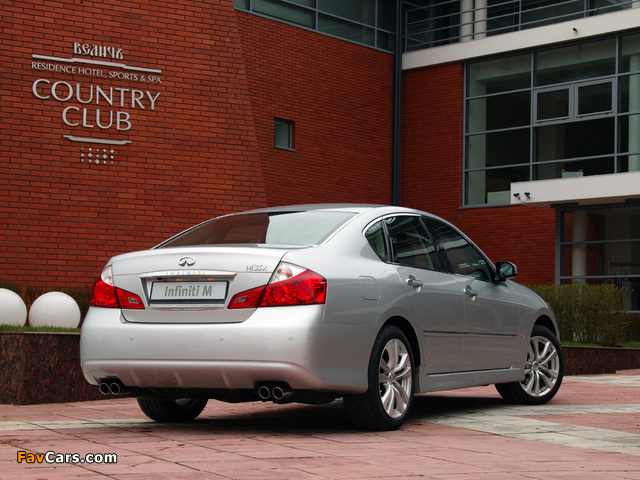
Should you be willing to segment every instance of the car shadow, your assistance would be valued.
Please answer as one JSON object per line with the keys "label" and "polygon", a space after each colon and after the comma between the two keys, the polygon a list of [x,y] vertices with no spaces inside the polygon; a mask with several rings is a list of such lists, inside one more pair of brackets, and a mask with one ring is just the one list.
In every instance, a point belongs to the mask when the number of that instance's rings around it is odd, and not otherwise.
{"label": "car shadow", "polygon": [[[329,404],[319,405],[284,404],[280,405],[266,404],[244,404],[253,406],[249,408],[242,407],[216,413],[216,402],[211,402],[199,418],[186,424],[152,424],[153,426],[178,431],[190,431],[194,429],[212,432],[241,433],[260,433],[295,434],[302,435],[309,434],[363,432],[353,427],[344,408],[342,400],[337,400]],[[502,398],[491,396],[461,396],[434,394],[416,396],[407,422],[416,421],[428,422],[430,417],[445,414],[458,414],[462,412],[475,412],[507,405]],[[139,427],[148,428],[149,424]]]}

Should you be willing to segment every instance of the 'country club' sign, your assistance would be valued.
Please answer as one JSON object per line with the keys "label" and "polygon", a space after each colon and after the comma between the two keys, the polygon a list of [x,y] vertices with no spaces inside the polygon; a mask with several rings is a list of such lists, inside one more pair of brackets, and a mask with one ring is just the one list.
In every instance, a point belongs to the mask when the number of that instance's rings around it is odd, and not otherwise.
{"label": "'country club' sign", "polygon": [[[38,78],[32,82],[32,92],[35,97],[43,101],[53,101],[62,103],[61,118],[64,124],[73,128],[95,129],[104,132],[115,130],[119,132],[125,132],[131,130],[133,126],[132,111],[152,111],[156,109],[161,93],[153,90],[131,87],[109,85],[105,87],[104,82],[88,81],[73,81],[54,78]],[[82,76],[94,79],[114,80],[154,84],[161,84],[161,70],[130,65],[124,62],[123,49],[115,47],[80,43],[75,42],[73,46],[74,57],[69,58],[32,54],[32,70],[42,72]],[[103,138],[90,138],[64,135],[72,141],[117,145],[126,145],[130,140],[111,140]]]}

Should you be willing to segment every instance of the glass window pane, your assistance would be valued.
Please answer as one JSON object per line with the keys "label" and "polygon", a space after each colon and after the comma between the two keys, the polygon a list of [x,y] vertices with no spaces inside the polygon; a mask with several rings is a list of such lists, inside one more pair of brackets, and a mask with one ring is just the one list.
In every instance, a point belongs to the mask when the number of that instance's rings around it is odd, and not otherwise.
{"label": "glass window pane", "polygon": [[629,35],[621,38],[621,72],[636,72],[640,71],[640,34]]}
{"label": "glass window pane", "polygon": [[482,62],[469,64],[468,69],[468,96],[476,96],[497,93],[526,88],[531,87],[531,54],[526,54],[517,56],[508,57]]}
{"label": "glass window pane", "polygon": [[553,0],[522,0],[521,20],[523,29],[536,27],[560,22],[583,17],[584,15],[584,0],[567,0],[560,2]]}
{"label": "glass window pane", "polygon": [[395,31],[396,15],[396,0],[378,0],[377,25],[378,28],[385,29],[391,31]]}
{"label": "glass window pane", "polygon": [[570,178],[594,175],[610,174],[615,173],[615,164],[614,157],[602,157],[582,160],[554,162],[550,164],[536,165],[534,168],[534,180],[542,180],[560,178]]}
{"label": "glass window pane", "polygon": [[640,75],[629,75],[620,78],[619,83],[620,107],[620,112],[640,112]]}
{"label": "glass window pane", "polygon": [[595,14],[599,14],[611,12],[625,9],[634,8],[633,2],[626,0],[592,0],[593,4],[593,10]]}
{"label": "glass window pane", "polygon": [[613,107],[612,102],[612,93],[613,85],[611,81],[602,83],[592,84],[578,86],[577,90],[578,96],[578,115],[586,115],[607,112],[611,112]]}
{"label": "glass window pane", "polygon": [[248,10],[249,8],[249,0],[234,0],[234,7],[241,10]]}
{"label": "glass window pane", "polygon": [[535,77],[537,86],[542,86],[615,74],[616,64],[616,38],[606,40],[564,47],[536,53],[536,60],[537,64]]}
{"label": "glass window pane", "polygon": [[535,128],[535,161],[547,161],[583,157],[589,157],[603,155],[613,155],[615,147],[615,123],[614,118],[603,118],[603,119],[566,123],[539,127]]}
{"label": "glass window pane", "polygon": [[567,88],[557,90],[537,92],[536,97],[537,105],[536,116],[536,120],[539,121],[554,119],[568,118],[570,111],[570,90]]}
{"label": "glass window pane", "polygon": [[380,259],[384,261],[388,260],[387,246],[384,235],[384,230],[381,222],[377,222],[376,224],[369,228],[365,234],[365,236],[369,244]]}
{"label": "glass window pane", "polygon": [[411,216],[399,216],[385,220],[389,234],[393,251],[393,262],[407,266],[431,270],[441,270],[441,267],[435,246],[431,238],[419,217]]}
{"label": "glass window pane", "polygon": [[467,141],[467,168],[471,169],[516,164],[529,163],[530,155],[529,128],[524,129],[513,130],[470,136]]}
{"label": "glass window pane", "polygon": [[343,1],[345,0],[318,0],[318,11],[326,13],[368,25],[375,26],[375,0]]}
{"label": "glass window pane", "polygon": [[489,0],[487,12],[487,30],[489,35],[501,34],[518,30],[519,22],[519,10],[517,2],[506,2],[502,0]]}
{"label": "glass window pane", "polygon": [[[587,209],[588,226],[586,236],[587,241],[618,240],[627,240],[631,238],[640,240],[640,206],[611,206],[613,207]],[[640,250],[638,250],[638,257],[640,260]],[[640,271],[635,272],[640,274]]]}
{"label": "glass window pane", "polygon": [[[589,283],[612,283],[626,290],[627,294],[625,309],[630,310],[640,310],[640,278],[629,277],[633,275],[640,275],[640,206],[615,206],[602,208],[594,207],[586,210],[566,211],[561,214],[562,247],[561,276],[568,277],[575,275],[599,276],[604,278],[587,279]],[[571,271],[574,255],[584,263],[578,272]],[[573,221],[576,216],[584,218],[579,224],[584,222],[584,227],[576,229]],[[587,241],[581,245],[566,245],[566,243]],[[562,283],[572,283],[572,278],[566,278]]]}
{"label": "glass window pane", "polygon": [[448,258],[454,274],[467,276],[487,281],[491,281],[491,270],[485,258],[479,253],[477,249],[455,230],[447,225],[432,219],[426,219],[429,227],[439,242]]}
{"label": "glass window pane", "polygon": [[619,139],[619,152],[625,152],[634,154],[620,158],[620,171],[625,172],[636,171],[640,171],[640,115],[628,115],[620,118],[618,131]]}
{"label": "glass window pane", "polygon": [[286,120],[276,119],[274,123],[274,144],[276,147],[290,149],[292,148],[292,122]]}
{"label": "glass window pane", "polygon": [[295,3],[299,5],[308,7],[313,8],[315,8],[315,4],[316,0],[286,0],[291,3]]}
{"label": "glass window pane", "polygon": [[375,43],[375,29],[333,17],[320,14],[318,18],[318,31],[338,37],[373,46]]}
{"label": "glass window pane", "polygon": [[395,48],[395,35],[379,30],[377,32],[377,38],[376,47],[382,49],[389,51],[393,51]]}
{"label": "glass window pane", "polygon": [[270,16],[296,24],[311,28],[315,28],[315,15],[314,11],[306,8],[284,3],[276,0],[251,0],[251,5],[252,11]]}
{"label": "glass window pane", "polygon": [[496,204],[509,204],[511,200],[510,193],[511,182],[515,182],[530,181],[529,166],[498,169],[494,169],[469,172],[466,175],[466,189],[467,195],[465,200],[467,205]]}
{"label": "glass window pane", "polygon": [[468,101],[467,108],[468,130],[469,133],[529,125],[531,120],[530,115],[530,91],[521,92],[499,95],[484,98],[480,98]]}
{"label": "glass window pane", "polygon": [[287,212],[255,213],[223,216],[202,224],[179,235],[162,244],[160,248],[197,245],[225,244],[236,243],[261,244],[304,245],[319,245],[355,214],[350,212],[292,211]]}

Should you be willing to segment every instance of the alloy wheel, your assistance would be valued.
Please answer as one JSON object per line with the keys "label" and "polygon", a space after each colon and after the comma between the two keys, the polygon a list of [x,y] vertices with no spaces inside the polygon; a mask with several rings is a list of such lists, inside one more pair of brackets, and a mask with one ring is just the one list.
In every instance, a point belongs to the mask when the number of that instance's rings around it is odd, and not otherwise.
{"label": "alloy wheel", "polygon": [[410,401],[412,390],[412,371],[411,356],[403,342],[396,338],[393,338],[387,343],[382,352],[379,367],[379,389],[381,402],[384,409],[389,416],[393,418],[401,417],[404,413]]}
{"label": "alloy wheel", "polygon": [[557,350],[554,344],[550,339],[543,336],[535,336],[530,339],[529,349],[525,367],[525,378],[521,383],[523,390],[529,395],[535,397],[542,397],[550,393],[553,389],[558,380],[560,373],[560,358]]}

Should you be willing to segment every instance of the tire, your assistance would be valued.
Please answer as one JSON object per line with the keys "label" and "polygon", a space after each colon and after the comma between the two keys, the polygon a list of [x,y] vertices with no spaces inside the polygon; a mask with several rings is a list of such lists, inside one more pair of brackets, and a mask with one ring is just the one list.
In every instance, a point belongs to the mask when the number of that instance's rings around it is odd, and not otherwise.
{"label": "tire", "polygon": [[540,326],[535,326],[530,339],[525,368],[525,377],[522,381],[504,384],[497,384],[496,388],[502,397],[509,402],[528,405],[539,405],[547,403],[554,397],[561,385],[564,373],[564,361],[561,346],[555,335],[547,328]]}
{"label": "tire", "polygon": [[163,423],[175,423],[188,422],[196,418],[204,409],[209,399],[191,398],[187,398],[171,400],[165,400],[138,398],[137,401],[143,413],[151,419]]}
{"label": "tire", "polygon": [[398,429],[405,421],[412,405],[414,393],[414,364],[413,355],[410,344],[404,334],[397,326],[384,326],[374,343],[368,366],[368,390],[364,394],[344,396],[344,402],[349,418],[356,427],[365,429],[382,431]]}

